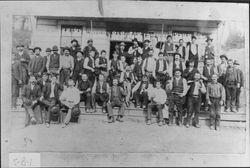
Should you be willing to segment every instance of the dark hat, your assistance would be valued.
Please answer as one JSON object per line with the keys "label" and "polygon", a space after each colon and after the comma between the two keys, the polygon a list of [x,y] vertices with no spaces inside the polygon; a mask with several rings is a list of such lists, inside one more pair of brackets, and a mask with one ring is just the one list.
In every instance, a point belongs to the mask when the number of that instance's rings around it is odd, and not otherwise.
{"label": "dark hat", "polygon": [[126,45],[123,41],[122,43],[121,41],[120,46],[126,46]]}
{"label": "dark hat", "polygon": [[34,50],[40,49],[38,50],[42,51],[40,47],[35,47],[33,50],[34,53],[36,51]]}
{"label": "dark hat", "polygon": [[169,38],[169,37],[172,38],[172,37],[173,36],[169,35],[166,37]]}
{"label": "dark hat", "polygon": [[240,65],[239,61],[237,60],[235,60],[234,63],[234,65]]}
{"label": "dark hat", "polygon": [[193,35],[192,35],[191,39],[197,39],[197,37]]}
{"label": "dark hat", "polygon": [[74,39],[70,41],[72,42],[70,43],[76,42],[77,43],[79,42],[75,39]]}
{"label": "dark hat", "polygon": [[134,42],[134,41],[138,42],[137,38],[135,38],[131,41]]}
{"label": "dark hat", "polygon": [[164,54],[164,53],[160,51],[158,54],[158,55],[163,54]]}
{"label": "dark hat", "polygon": [[177,71],[183,72],[182,71],[180,68],[178,68],[174,70],[174,73]]}
{"label": "dark hat", "polygon": [[59,114],[60,110],[58,106],[54,106],[49,110],[51,111],[51,115],[55,117],[59,116]]}
{"label": "dark hat", "polygon": [[58,47],[56,45],[52,47],[52,51],[58,51]]}
{"label": "dark hat", "polygon": [[24,47],[24,45],[23,44],[19,44],[15,47],[17,48],[20,47]]}
{"label": "dark hat", "polygon": [[76,53],[80,52],[83,56],[84,53],[80,50],[77,50]]}
{"label": "dark hat", "polygon": [[208,37],[206,41],[207,43],[209,40],[212,41],[214,40],[210,37]]}
{"label": "dark hat", "polygon": [[93,42],[93,39],[90,39],[86,41],[88,42],[86,43]]}
{"label": "dark hat", "polygon": [[220,56],[220,58],[224,58],[223,57],[227,60],[228,60],[227,56],[223,54],[223,55]]}
{"label": "dark hat", "polygon": [[52,49],[48,48],[47,47],[46,52],[51,52],[51,50]]}
{"label": "dark hat", "polygon": [[150,43],[150,41],[151,40],[147,39],[143,41],[145,42],[143,43],[147,42]]}
{"label": "dark hat", "polygon": [[66,46],[66,47],[63,48],[63,53],[66,49],[67,50],[70,52],[70,48]]}
{"label": "dark hat", "polygon": [[178,55],[181,57],[181,54],[179,53],[174,53],[174,58],[177,54]]}

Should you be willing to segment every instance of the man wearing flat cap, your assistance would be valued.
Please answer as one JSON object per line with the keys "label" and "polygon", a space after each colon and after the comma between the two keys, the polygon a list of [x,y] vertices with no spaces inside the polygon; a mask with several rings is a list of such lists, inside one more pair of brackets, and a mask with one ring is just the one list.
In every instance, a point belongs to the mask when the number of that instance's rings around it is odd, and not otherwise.
{"label": "man wearing flat cap", "polygon": [[68,85],[68,81],[73,72],[74,66],[74,59],[70,54],[70,49],[69,47],[65,47],[63,50],[64,54],[60,56],[60,64],[59,69],[60,75],[59,80],[61,85],[66,85],[66,86]]}
{"label": "man wearing flat cap", "polygon": [[77,52],[77,51],[81,50],[80,46],[77,40],[76,39],[72,39],[74,40],[71,40],[70,55],[74,57],[74,60],[78,59],[77,58],[77,54],[76,56]]}
{"label": "man wearing flat cap", "polygon": [[187,45],[187,56],[188,60],[194,60],[195,62],[195,63],[194,67],[197,68],[198,68],[199,55],[199,51],[198,44],[196,44],[196,38],[197,40],[196,36],[192,36],[191,41],[192,42]]}
{"label": "man wearing flat cap", "polygon": [[143,60],[148,57],[148,53],[150,49],[149,45],[150,41],[151,40],[146,39],[145,41],[144,39],[144,45],[142,51],[143,51],[142,56],[142,58]]}
{"label": "man wearing flat cap", "polygon": [[21,62],[21,77],[22,83],[23,85],[28,84],[28,67],[30,60],[30,55],[29,57],[28,53],[24,52],[24,45],[20,44],[16,46],[17,51],[16,55],[15,55],[17,59]]}
{"label": "man wearing flat cap", "polygon": [[58,74],[59,74],[60,57],[60,54],[58,52],[58,48],[56,45],[52,47],[52,54],[48,57],[47,58],[47,62],[46,66],[49,73]]}
{"label": "man wearing flat cap", "polygon": [[38,81],[41,78],[45,68],[45,62],[44,58],[40,55],[41,49],[40,47],[36,47],[32,50],[34,51],[35,55],[31,60],[29,63],[28,69],[29,75],[35,76]]}
{"label": "man wearing flat cap", "polygon": [[87,46],[84,47],[83,52],[84,57],[89,57],[90,50],[91,52],[92,50],[96,53],[95,54],[94,58],[96,58],[99,56],[99,52],[97,50],[93,45],[93,39],[89,39],[87,42]]}
{"label": "man wearing flat cap", "polygon": [[244,83],[244,76],[243,72],[240,68],[240,64],[238,60],[235,60],[234,62],[234,66],[237,71],[240,83],[240,85],[241,86],[237,87],[236,92],[236,104],[235,102],[236,107],[236,111],[238,112],[240,108],[240,96],[242,89],[243,91]]}

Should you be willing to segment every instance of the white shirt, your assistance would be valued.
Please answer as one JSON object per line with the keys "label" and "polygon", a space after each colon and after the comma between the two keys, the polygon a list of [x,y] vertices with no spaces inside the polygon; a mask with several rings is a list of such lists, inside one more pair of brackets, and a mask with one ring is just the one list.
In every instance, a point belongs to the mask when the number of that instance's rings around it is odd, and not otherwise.
{"label": "white shirt", "polygon": [[[144,60],[142,68],[143,73],[145,70],[145,69],[150,72],[154,72],[155,71],[156,63],[155,59],[152,57],[148,57],[148,58]],[[147,63],[147,67],[145,67],[146,65]]]}
{"label": "white shirt", "polygon": [[150,92],[149,96],[149,100],[153,97],[154,97],[153,100],[155,102],[158,104],[164,104],[166,102],[167,96],[165,90],[161,88],[157,89],[158,88],[152,88],[152,90]]}
{"label": "white shirt", "polygon": [[163,61],[164,60],[159,60],[159,71],[158,69],[159,72],[163,71],[164,66]]}
{"label": "white shirt", "polygon": [[74,59],[70,54],[69,56],[61,55],[60,58],[60,68],[58,69],[65,68],[70,68],[72,71],[74,67]]}
{"label": "white shirt", "polygon": [[[67,88],[63,91],[61,96],[60,97],[60,101],[67,102],[69,102],[75,105],[79,103],[80,101],[80,91],[78,89],[74,87],[70,88],[69,87]],[[64,100],[65,99],[67,100]]]}
{"label": "white shirt", "polygon": [[55,97],[54,92],[55,84],[51,83],[51,89],[50,98],[51,98]]}
{"label": "white shirt", "polygon": [[191,44],[191,51],[195,56],[197,52],[196,44]]}

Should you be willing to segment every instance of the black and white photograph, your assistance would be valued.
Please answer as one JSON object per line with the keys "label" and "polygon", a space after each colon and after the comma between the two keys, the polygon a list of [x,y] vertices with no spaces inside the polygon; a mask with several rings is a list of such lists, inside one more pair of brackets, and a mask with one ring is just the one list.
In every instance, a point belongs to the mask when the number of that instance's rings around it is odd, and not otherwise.
{"label": "black and white photograph", "polygon": [[146,167],[249,167],[249,6],[249,2],[203,2],[120,0],[68,0],[64,1],[0,1],[1,61],[1,167]]}

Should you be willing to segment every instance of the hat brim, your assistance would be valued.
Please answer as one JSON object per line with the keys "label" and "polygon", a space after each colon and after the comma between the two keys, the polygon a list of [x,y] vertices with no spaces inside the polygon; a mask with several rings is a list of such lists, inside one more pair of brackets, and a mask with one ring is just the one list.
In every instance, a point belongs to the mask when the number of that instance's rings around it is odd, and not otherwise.
{"label": "hat brim", "polygon": [[78,43],[78,41],[76,40],[72,40],[71,43],[75,42]]}
{"label": "hat brim", "polygon": [[35,47],[33,50],[34,53],[36,49],[37,51],[37,49],[41,51],[41,48],[39,47]]}
{"label": "hat brim", "polygon": [[220,58],[224,58],[223,57],[227,60],[228,60],[228,57],[227,57],[223,55],[224,56],[220,56]]}

